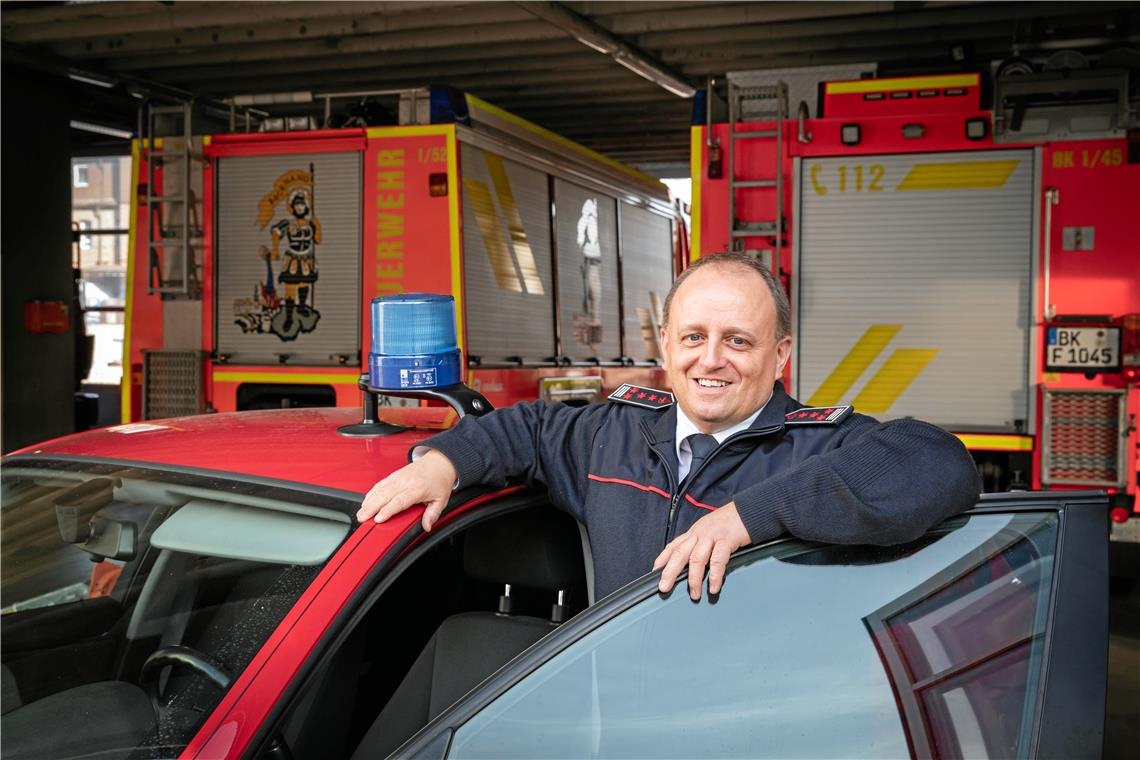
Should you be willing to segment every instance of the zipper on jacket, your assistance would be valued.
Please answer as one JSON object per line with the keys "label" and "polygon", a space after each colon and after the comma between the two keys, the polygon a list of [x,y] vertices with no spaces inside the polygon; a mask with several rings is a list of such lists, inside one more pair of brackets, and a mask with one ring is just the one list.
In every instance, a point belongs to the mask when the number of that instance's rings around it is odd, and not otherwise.
{"label": "zipper on jacket", "polygon": [[[675,480],[675,473],[667,472],[670,482],[672,497],[666,523],[663,547],[669,543],[671,534],[675,527],[675,521],[678,505],[681,498],[688,490],[690,484],[695,481],[697,475],[706,468],[711,460],[724,448],[734,442],[755,437],[764,437],[784,429],[783,424],[752,430],[745,430],[734,434],[721,443],[712,451],[695,471],[689,471],[683,486],[679,488]],[[651,443],[650,448],[667,466],[668,462]],[[643,427],[643,433],[649,443],[649,438]]]}

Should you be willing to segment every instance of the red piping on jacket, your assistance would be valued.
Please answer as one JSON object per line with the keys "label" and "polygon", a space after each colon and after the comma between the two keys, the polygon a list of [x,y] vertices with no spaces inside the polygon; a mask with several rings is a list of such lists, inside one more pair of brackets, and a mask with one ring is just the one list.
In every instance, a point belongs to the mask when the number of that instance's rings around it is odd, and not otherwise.
{"label": "red piping on jacket", "polygon": [[[663,490],[652,486],[641,484],[631,481],[618,478],[610,478],[592,474],[588,474],[588,479],[599,482],[620,484],[636,488],[645,491],[655,493],[666,498],[670,498],[669,494]],[[686,493],[685,499],[692,504],[697,507],[711,511],[717,509],[715,507],[698,501]]]}
{"label": "red piping on jacket", "polygon": [[637,483],[632,481],[616,478],[611,478],[599,476],[592,474],[588,474],[588,479],[599,482],[610,483],[614,483],[629,486],[645,491],[655,493],[667,499],[670,498],[670,494],[661,489],[651,486]]}
{"label": "red piping on jacket", "polygon": [[716,509],[716,507],[700,502],[696,500],[688,494],[685,494],[685,499],[694,505],[700,508],[712,511]]}

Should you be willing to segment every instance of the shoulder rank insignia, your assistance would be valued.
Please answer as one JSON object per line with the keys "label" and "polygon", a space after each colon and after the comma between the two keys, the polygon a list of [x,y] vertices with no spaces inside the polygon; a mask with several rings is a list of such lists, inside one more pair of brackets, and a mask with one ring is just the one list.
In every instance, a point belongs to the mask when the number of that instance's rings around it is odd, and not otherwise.
{"label": "shoulder rank insignia", "polygon": [[623,384],[607,398],[611,401],[633,405],[653,410],[666,408],[674,403],[674,396],[669,392],[627,384]]}
{"label": "shoulder rank insignia", "polygon": [[841,406],[823,407],[805,407],[785,415],[785,425],[836,425],[852,413],[853,408],[850,404]]}

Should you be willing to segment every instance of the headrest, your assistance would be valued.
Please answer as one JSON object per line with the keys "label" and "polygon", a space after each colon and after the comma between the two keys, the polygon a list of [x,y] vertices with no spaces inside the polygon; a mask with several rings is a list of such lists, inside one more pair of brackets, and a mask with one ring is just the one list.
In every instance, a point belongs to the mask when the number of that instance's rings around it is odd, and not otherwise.
{"label": "headrest", "polygon": [[584,568],[580,534],[577,524],[572,517],[550,506],[541,506],[510,514],[475,526],[466,533],[463,562],[466,573],[478,579],[496,584],[510,584],[534,589],[555,591],[569,588],[582,579]]}

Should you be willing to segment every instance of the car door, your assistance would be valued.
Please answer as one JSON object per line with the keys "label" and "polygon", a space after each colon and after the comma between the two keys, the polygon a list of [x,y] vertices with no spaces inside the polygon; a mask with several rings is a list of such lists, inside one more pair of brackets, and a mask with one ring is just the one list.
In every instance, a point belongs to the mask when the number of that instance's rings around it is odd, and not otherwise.
{"label": "car door", "polygon": [[587,611],[504,668],[404,745],[395,755],[423,757],[756,757],[760,756],[1095,757],[1101,752],[1107,660],[1107,508],[1103,494],[988,494],[974,510],[951,520],[909,544],[891,547],[821,545],[789,540],[745,550],[734,557],[723,593],[693,604],[682,590],[659,596],[654,575],[644,577]]}

